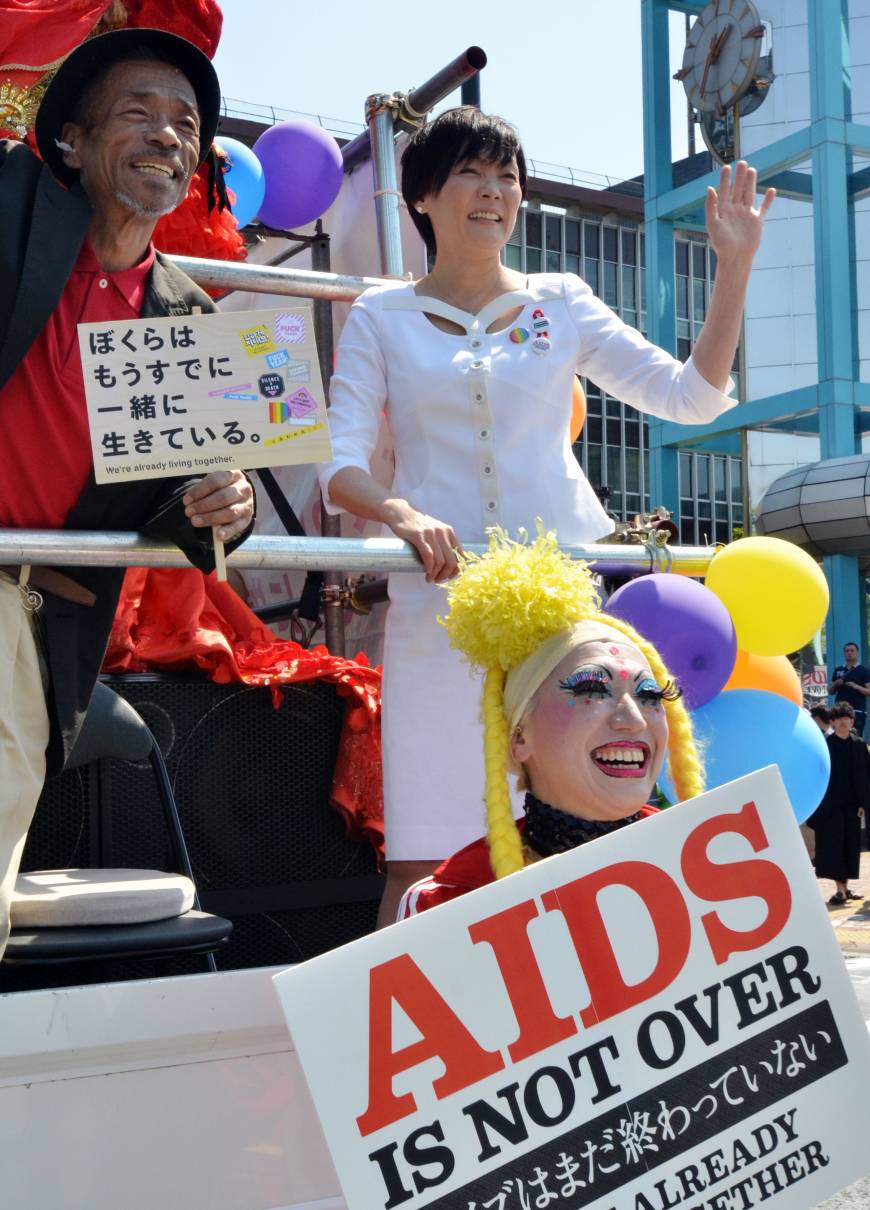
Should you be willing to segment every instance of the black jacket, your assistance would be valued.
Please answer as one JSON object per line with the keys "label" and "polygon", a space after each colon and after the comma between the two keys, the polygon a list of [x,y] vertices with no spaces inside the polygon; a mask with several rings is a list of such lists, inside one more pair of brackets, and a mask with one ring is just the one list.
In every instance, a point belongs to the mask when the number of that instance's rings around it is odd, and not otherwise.
{"label": "black jacket", "polygon": [[[0,242],[0,389],[6,383],[57,305],[83,244],[92,212],[86,197],[78,186],[66,191],[27,146],[0,139],[0,215],[3,221]],[[49,709],[51,729],[48,753],[49,773],[58,773],[69,753],[86,710],[106,648],[124,574],[123,568],[77,567],[62,570],[97,595],[94,606],[81,606],[45,593],[40,618],[50,675]],[[193,565],[208,573],[214,565],[210,533],[195,530],[186,519],[181,498],[198,476],[97,485],[92,475],[65,525],[70,530],[132,530],[179,545]],[[141,317],[188,315],[195,306],[212,313],[216,308],[209,297],[158,252],[149,278]],[[237,547],[247,534],[227,545],[228,551]],[[33,467],[34,477],[47,468]]]}

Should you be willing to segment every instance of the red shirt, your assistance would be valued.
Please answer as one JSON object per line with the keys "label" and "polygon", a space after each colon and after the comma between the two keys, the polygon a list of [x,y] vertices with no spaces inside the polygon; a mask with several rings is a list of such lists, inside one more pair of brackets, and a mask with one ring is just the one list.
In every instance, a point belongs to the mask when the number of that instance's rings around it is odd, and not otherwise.
{"label": "red shirt", "polygon": [[[490,864],[488,841],[483,837],[468,845],[440,864],[431,875],[413,884],[404,894],[397,913],[398,922],[493,882],[495,877]],[[640,808],[639,814],[644,818],[657,815],[659,809],[647,804]],[[524,820],[519,823],[521,833]]]}
{"label": "red shirt", "polygon": [[61,529],[86,484],[92,463],[92,456],[77,331],[78,323],[139,318],[154,257],[153,244],[142,261],[130,269],[108,274],[102,270],[89,243],[85,242],[57,305],[40,333],[0,393],[0,527]]}

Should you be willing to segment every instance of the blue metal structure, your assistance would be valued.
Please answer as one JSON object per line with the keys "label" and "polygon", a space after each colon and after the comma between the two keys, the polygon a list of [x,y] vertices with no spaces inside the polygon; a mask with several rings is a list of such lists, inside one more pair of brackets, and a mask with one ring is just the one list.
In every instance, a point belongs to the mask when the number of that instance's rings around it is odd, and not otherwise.
{"label": "blue metal structure", "polygon": [[[850,456],[860,450],[860,434],[870,430],[870,383],[859,382],[854,233],[854,198],[870,185],[870,170],[853,171],[853,156],[870,154],[870,127],[852,122],[848,10],[847,0],[807,0],[811,124],[746,156],[758,172],[759,185],[777,187],[783,194],[813,206],[819,383],[743,403],[707,426],[681,426],[651,419],[649,426],[651,500],[679,511],[678,448],[717,449],[722,438],[746,428],[764,427],[793,432],[818,432],[822,459]],[[669,12],[697,14],[705,7],[704,0],[642,0],[645,168],[645,217],[648,261],[647,308],[649,339],[675,352],[673,226],[702,227],[705,189],[717,183],[718,172],[673,188],[670,112]],[[862,642],[866,623],[865,591],[856,556],[830,555],[823,560],[832,600],[827,626],[829,662],[836,662],[845,641]],[[811,159],[812,175],[796,168]]]}

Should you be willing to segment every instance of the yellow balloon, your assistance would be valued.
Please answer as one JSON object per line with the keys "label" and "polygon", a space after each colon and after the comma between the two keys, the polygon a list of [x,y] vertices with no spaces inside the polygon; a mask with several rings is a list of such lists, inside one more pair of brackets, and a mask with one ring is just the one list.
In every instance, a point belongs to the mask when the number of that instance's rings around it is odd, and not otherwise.
{"label": "yellow balloon", "polygon": [[764,656],[782,655],[798,649],[811,639],[824,621],[829,601],[828,585],[820,568],[812,557],[795,545],[779,538],[758,536],[740,539],[719,551],[712,559],[705,578],[706,586],[726,605],[735,627],[738,649]]}

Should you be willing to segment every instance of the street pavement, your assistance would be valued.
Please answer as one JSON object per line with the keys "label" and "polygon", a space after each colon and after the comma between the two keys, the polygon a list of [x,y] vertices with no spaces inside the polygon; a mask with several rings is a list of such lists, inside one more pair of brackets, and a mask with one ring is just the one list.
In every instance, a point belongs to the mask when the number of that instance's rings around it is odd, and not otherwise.
{"label": "street pavement", "polygon": [[[862,897],[843,907],[827,906],[827,901],[836,889],[834,883],[824,880],[818,880],[819,890],[827,909],[866,1022],[870,1025],[870,851],[861,854],[860,877],[849,882],[849,888]],[[870,1175],[820,1204],[817,1210],[870,1210]]]}

